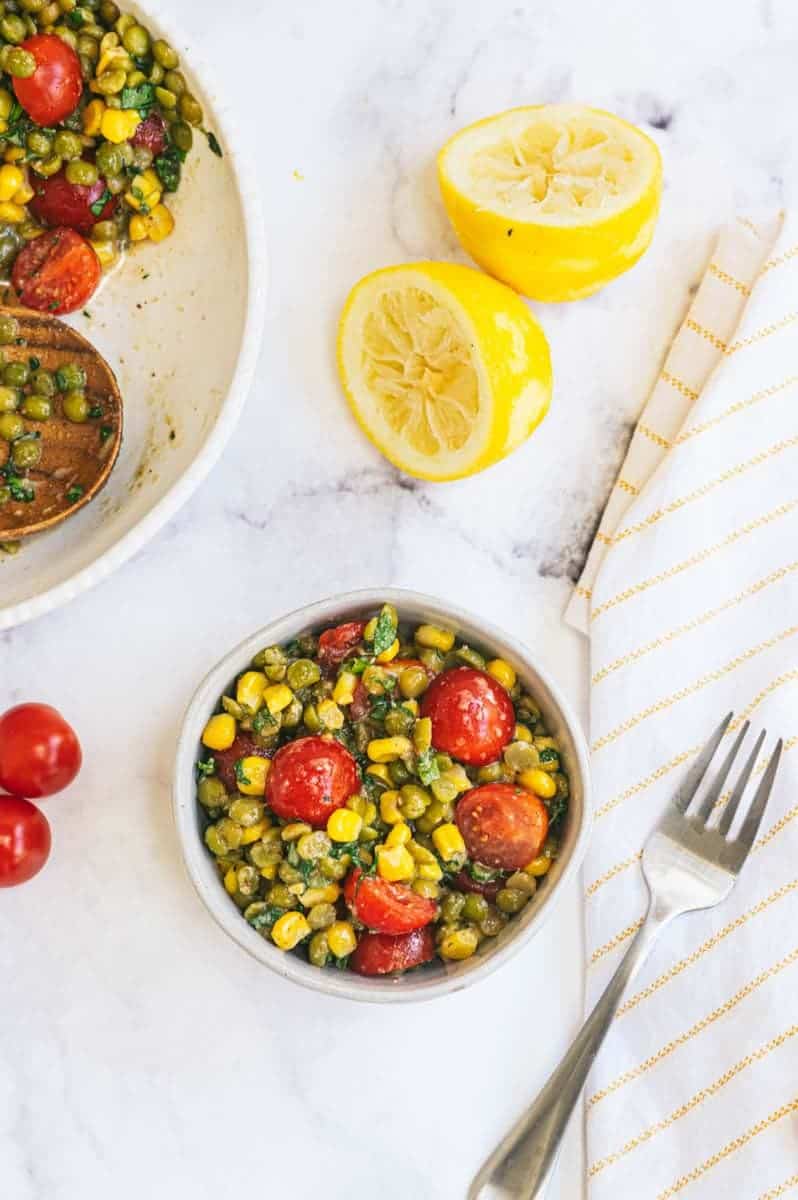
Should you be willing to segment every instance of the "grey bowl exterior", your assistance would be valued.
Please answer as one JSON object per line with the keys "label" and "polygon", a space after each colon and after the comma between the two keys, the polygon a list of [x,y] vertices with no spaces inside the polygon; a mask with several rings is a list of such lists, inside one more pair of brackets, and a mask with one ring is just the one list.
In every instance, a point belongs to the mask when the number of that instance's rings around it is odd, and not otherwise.
{"label": "grey bowl exterior", "polygon": [[[581,866],[590,832],[591,818],[588,750],[576,717],[554,683],[536,666],[531,652],[524,644],[473,615],[428,596],[397,588],[375,588],[334,596],[295,611],[267,625],[228,653],[206,676],[195,693],[186,712],[178,742],[173,787],[174,816],[185,863],[196,892],[218,925],[249,954],[288,980],[315,990],[346,999],[384,1003],[421,1001],[459,991],[492,973],[530,942],[554,910],[556,903]],[[511,662],[524,686],[534,694],[554,735],[560,740],[571,787],[571,799],[558,859],[532,901],[495,939],[484,941],[475,957],[458,963],[437,962],[398,978],[364,978],[349,972],[322,970],[278,949],[249,926],[222,887],[213,862],[204,845],[195,793],[195,768],[202,731],[221,694],[264,645],[286,642],[302,632],[371,615],[384,601],[395,604],[403,621],[443,624],[465,640]]]}

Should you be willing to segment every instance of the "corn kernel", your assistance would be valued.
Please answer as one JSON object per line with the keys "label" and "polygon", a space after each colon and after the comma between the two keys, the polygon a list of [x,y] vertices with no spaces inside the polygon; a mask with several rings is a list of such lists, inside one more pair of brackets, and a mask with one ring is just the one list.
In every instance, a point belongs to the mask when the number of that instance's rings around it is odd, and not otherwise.
{"label": "corn kernel", "polygon": [[7,202],[0,202],[0,221],[12,224],[21,224],[26,218],[27,214],[25,208],[9,201]]}
{"label": "corn kernel", "polygon": [[149,236],[149,227],[148,220],[145,216],[136,215],[131,218],[129,225],[129,234],[131,241],[136,242],[146,240]]}
{"label": "corn kernel", "polygon": [[271,826],[271,822],[268,818],[265,818],[244,829],[241,839],[241,845],[246,845],[251,844],[259,840],[262,836]]}
{"label": "corn kernel", "polygon": [[495,659],[488,662],[486,666],[487,672],[503,686],[509,691],[514,685],[516,681],[516,673],[512,666],[503,659]]}
{"label": "corn kernel", "polygon": [[440,778],[450,783],[455,790],[455,797],[468,790],[473,786],[471,781],[466,773],[464,768],[459,764],[454,764],[453,766],[441,772]]}
{"label": "corn kernel", "polygon": [[437,649],[446,652],[452,649],[455,639],[454,633],[448,630],[426,624],[418,627],[415,633],[415,639],[418,644],[426,648]]}
{"label": "corn kernel", "polygon": [[301,913],[291,911],[283,914],[274,924],[271,931],[272,940],[281,950],[291,950],[304,938],[311,933],[311,928],[307,920]]}
{"label": "corn kernel", "polygon": [[[105,139],[115,144],[120,144],[128,140],[132,137],[141,121],[138,111],[107,108],[103,105],[99,131]],[[88,132],[84,117],[84,132]],[[87,109],[91,107],[91,103]]]}
{"label": "corn kernel", "polygon": [[387,663],[393,660],[398,654],[400,646],[399,640],[395,639],[391,645],[387,649],[376,656],[376,661],[379,663]]}
{"label": "corn kernel", "polygon": [[158,177],[154,170],[149,168],[133,177],[129,189],[125,194],[125,201],[131,208],[145,213],[153,211],[160,201],[162,193],[162,186]]}
{"label": "corn kernel", "polygon": [[383,792],[380,798],[380,814],[382,821],[388,824],[393,825],[402,820],[402,815],[398,807],[399,793],[397,790],[390,789]]}
{"label": "corn kernel", "polygon": [[277,684],[266,687],[263,693],[263,699],[270,713],[275,715],[285,709],[292,702],[293,694],[290,688],[284,684]]}
{"label": "corn kernel", "polygon": [[239,677],[236,687],[236,702],[254,712],[261,706],[263,699],[263,694],[267,684],[266,676],[262,673],[257,671],[246,671]]}
{"label": "corn kernel", "polygon": [[334,904],[338,899],[341,893],[340,885],[332,881],[324,887],[308,888],[300,895],[301,902],[304,907],[309,908],[321,903],[327,903]]}
{"label": "corn kernel", "polygon": [[152,241],[157,243],[162,241],[173,232],[175,224],[174,219],[169,209],[162,203],[158,203],[152,210],[148,219],[149,223],[149,236]]}
{"label": "corn kernel", "polygon": [[389,846],[377,846],[377,867],[380,877],[391,882],[411,880],[414,876],[416,869],[414,860],[404,845]]}
{"label": "corn kernel", "polygon": [[327,834],[333,842],[346,843],[355,841],[359,835],[363,825],[363,818],[358,813],[346,808],[341,808],[330,814],[327,823]]}
{"label": "corn kernel", "polygon": [[430,718],[426,717],[417,720],[413,728],[413,740],[414,748],[419,755],[430,749],[432,736],[432,723]]}
{"label": "corn kernel", "polygon": [[418,701],[414,698],[402,700],[402,707],[416,717],[418,716],[419,708]]}
{"label": "corn kernel", "polygon": [[378,779],[387,786],[391,784],[391,778],[386,765],[380,763],[370,765],[366,770],[366,774]]}
{"label": "corn kernel", "polygon": [[296,840],[305,834],[313,832],[311,826],[304,822],[293,822],[285,825],[281,830],[281,836],[282,840],[288,842]]}
{"label": "corn kernel", "polygon": [[96,136],[100,133],[103,117],[106,111],[106,107],[103,101],[99,99],[93,99],[85,108],[82,119],[83,131],[87,136]]}
{"label": "corn kernel", "polygon": [[389,847],[400,845],[405,845],[412,839],[412,832],[409,826],[405,822],[401,821],[393,825],[385,840],[385,845]]}
{"label": "corn kernel", "polygon": [[414,841],[408,842],[408,849],[417,864],[424,864],[437,863],[437,859],[433,853],[425,847]]}
{"label": "corn kernel", "polygon": [[349,921],[336,921],[326,930],[329,949],[334,956],[340,958],[348,956],[356,947],[357,941],[353,926]]}
{"label": "corn kernel", "polygon": [[538,768],[532,768],[521,773],[518,777],[518,782],[520,786],[542,798],[547,799],[551,798],[556,794],[557,786],[553,778],[545,771]]}
{"label": "corn kernel", "polygon": [[242,759],[240,765],[241,777],[236,779],[238,791],[245,795],[260,796],[265,795],[266,781],[271,765],[270,760],[261,756],[247,756]]}
{"label": "corn kernel", "polygon": [[458,827],[452,823],[444,823],[436,828],[431,835],[436,849],[441,858],[447,863],[459,854],[465,853],[465,843]]}
{"label": "corn kernel", "polygon": [[114,243],[110,240],[92,241],[92,246],[102,267],[106,268],[112,265],[116,261],[117,253]]}
{"label": "corn kernel", "polygon": [[515,741],[522,741],[528,743],[532,742],[532,734],[529,728],[525,724],[516,723],[513,737]]}
{"label": "corn kernel", "polygon": [[371,825],[376,820],[377,814],[377,806],[372,802],[367,800],[362,814],[365,827],[366,826]]}
{"label": "corn kernel", "polygon": [[317,712],[319,720],[324,728],[328,730],[338,730],[342,728],[344,724],[345,718],[344,714],[334,700],[326,699],[318,703],[317,708]]}
{"label": "corn kernel", "polygon": [[278,864],[270,864],[260,869],[260,875],[267,880],[273,880],[277,877]]}
{"label": "corn kernel", "polygon": [[23,171],[17,166],[10,164],[5,164],[0,169],[0,202],[6,202],[12,200],[15,195],[25,183],[25,177]]}
{"label": "corn kernel", "polygon": [[443,872],[440,864],[436,862],[430,863],[421,863],[417,865],[417,873],[419,878],[438,882],[443,876]]}
{"label": "corn kernel", "polygon": [[369,620],[365,626],[364,631],[364,640],[369,642],[373,641],[375,635],[377,623],[377,618],[375,617]]}
{"label": "corn kernel", "polygon": [[409,739],[403,736],[395,736],[379,739],[374,739],[369,742],[367,748],[368,757],[374,762],[381,763],[386,763],[394,761],[411,751],[412,745]]}
{"label": "corn kernel", "polygon": [[353,702],[355,688],[357,684],[357,677],[350,672],[342,671],[337,680],[332,694],[332,698],[337,705],[349,705]]}
{"label": "corn kernel", "polygon": [[0,88],[0,118],[4,120],[8,118],[13,107],[14,99],[10,92],[4,88]]}
{"label": "corn kernel", "polygon": [[228,749],[236,738],[236,720],[229,714],[223,713],[212,716],[206,725],[202,735],[202,743],[210,749],[220,751]]}
{"label": "corn kernel", "polygon": [[289,893],[296,897],[301,897],[307,889],[305,883],[300,881],[298,883],[287,885],[287,889]]}
{"label": "corn kernel", "polygon": [[224,886],[229,895],[234,895],[238,889],[237,873],[234,867],[231,867],[226,873],[224,877]]}
{"label": "corn kernel", "polygon": [[4,161],[7,163],[16,163],[24,160],[26,156],[26,150],[21,147],[11,146],[4,152]]}
{"label": "corn kernel", "polygon": [[552,864],[552,860],[545,855],[540,855],[531,861],[524,869],[524,872],[534,877],[540,877],[546,874],[549,870]]}

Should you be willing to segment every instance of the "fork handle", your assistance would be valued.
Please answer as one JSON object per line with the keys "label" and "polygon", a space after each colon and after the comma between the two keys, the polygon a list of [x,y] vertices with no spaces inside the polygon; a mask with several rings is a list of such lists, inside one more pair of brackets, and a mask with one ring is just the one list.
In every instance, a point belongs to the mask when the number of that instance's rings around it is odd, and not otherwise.
{"label": "fork handle", "polygon": [[651,905],[646,918],[605,990],[568,1051],[546,1083],[537,1098],[484,1163],[475,1177],[468,1192],[468,1200],[541,1200],[555,1165],[562,1138],[591,1068],[620,1004],[625,989],[643,965],[661,931],[678,913],[672,911],[656,913]]}

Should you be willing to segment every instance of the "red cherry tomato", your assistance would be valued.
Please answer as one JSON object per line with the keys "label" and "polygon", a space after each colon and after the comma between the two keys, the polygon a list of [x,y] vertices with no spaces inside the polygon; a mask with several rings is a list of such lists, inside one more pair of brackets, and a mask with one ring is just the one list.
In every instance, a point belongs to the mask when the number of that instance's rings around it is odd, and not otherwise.
{"label": "red cherry tomato", "polygon": [[499,890],[504,886],[504,879],[500,878],[482,882],[475,879],[464,869],[455,878],[455,885],[458,890],[482,894],[488,900],[495,900]]}
{"label": "red cherry tomato", "polygon": [[166,123],[161,115],[153,110],[148,117],[140,123],[130,139],[131,145],[149,150],[155,158],[162,153],[166,146]]}
{"label": "red cherry tomato", "polygon": [[97,204],[106,192],[106,181],[102,178],[90,186],[70,184],[63,169],[51,177],[45,178],[32,174],[30,179],[35,194],[29,202],[30,211],[39,222],[51,227],[61,226],[70,228],[82,233],[88,233],[97,221],[110,219],[118,205],[118,197],[111,196],[95,214],[91,206]]}
{"label": "red cherry tomato", "polygon": [[39,809],[27,800],[17,796],[0,795],[0,887],[11,887],[24,882],[36,875],[46,862],[50,853],[51,839],[49,823]]}
{"label": "red cherry tomato", "polygon": [[75,732],[57,710],[48,705],[36,703],[25,703],[10,709],[0,717],[0,787],[19,796],[38,798],[49,796],[68,786],[78,773],[82,762],[81,748]]}
{"label": "red cherry tomato", "polygon": [[72,229],[58,228],[43,234],[28,242],[16,257],[12,271],[12,282],[22,303],[32,309],[57,315],[64,315],[83,307],[95,291],[101,276],[101,265],[94,250],[87,241]]}
{"label": "red cherry tomato", "polygon": [[349,960],[349,967],[357,973],[369,976],[404,971],[430,961],[435,956],[435,940],[431,929],[427,927],[398,936],[376,933],[366,933],[361,936],[356,947]]}
{"label": "red cherry tomato", "polygon": [[495,760],[512,737],[515,724],[515,715],[512,702],[506,689],[486,672],[464,666],[443,672],[433,680],[421,701],[421,715],[432,720],[432,744],[436,749],[449,754],[467,764],[478,766]]}
{"label": "red cherry tomato", "polygon": [[278,816],[288,819],[305,821],[315,827],[323,827],[331,813],[344,805],[347,799],[358,792],[360,780],[355,760],[346,748],[334,739],[316,736],[307,736],[286,744],[275,754],[267,781],[266,802]]}
{"label": "red cherry tomato", "polygon": [[541,800],[534,794],[514,785],[506,783],[493,783],[472,789],[464,794],[457,803],[455,818],[471,858],[488,866],[507,870],[522,869],[539,854],[545,840],[548,829],[548,813]]}
{"label": "red cherry tomato", "polygon": [[269,752],[244,732],[237,736],[232,744],[226,751],[213,751],[212,756],[216,766],[216,773],[224,785],[228,792],[235,792],[237,788],[237,780],[235,772],[235,764],[243,758],[252,756],[266,758],[270,757]]}
{"label": "red cherry tomato", "polygon": [[349,622],[323,632],[319,637],[318,654],[318,661],[323,670],[327,670],[336,667],[349,656],[362,639],[366,622]]}
{"label": "red cherry tomato", "polygon": [[77,106],[83,92],[83,81],[80,61],[76,52],[55,34],[37,34],[21,43],[21,48],[32,54],[36,62],[36,70],[27,78],[13,78],[12,83],[16,98],[34,122],[41,126],[55,125],[71,114]]}
{"label": "red cherry tomato", "polygon": [[348,877],[344,886],[344,897],[354,917],[372,931],[393,935],[405,933],[424,927],[434,920],[438,907],[433,901],[416,894],[407,884],[393,883],[376,876],[365,876],[358,867]]}

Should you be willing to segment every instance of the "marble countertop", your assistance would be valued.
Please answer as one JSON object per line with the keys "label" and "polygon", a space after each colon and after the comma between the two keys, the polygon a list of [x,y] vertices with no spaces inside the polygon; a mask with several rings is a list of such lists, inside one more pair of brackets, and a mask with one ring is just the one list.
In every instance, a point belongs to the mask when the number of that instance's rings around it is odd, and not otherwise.
{"label": "marble countertop", "polygon": [[[170,0],[168,6],[217,65],[260,163],[272,267],[270,312],[257,381],[238,432],[208,483],[152,545],[106,583],[59,613],[0,636],[0,706],[37,697],[59,705],[81,731],[87,763],[77,786],[47,805],[56,840],[50,866],[34,884],[4,893],[0,910],[0,974],[4,1015],[0,1037],[0,1189],[7,1200],[139,1200],[140,1195],[216,1200],[256,1194],[335,1200],[459,1200],[475,1167],[552,1068],[579,1023],[582,989],[580,896],[574,888],[540,937],[504,970],[468,992],[421,1007],[378,1009],[339,1002],[295,989],[248,960],[207,918],[184,876],[170,816],[169,776],[178,721],[195,682],[224,650],[277,614],[331,592],[384,582],[430,591],[482,613],[526,639],[584,714],[587,649],[560,617],[635,418],[707,256],[717,225],[733,212],[774,205],[791,192],[798,168],[794,144],[798,10],[789,0],[706,0],[688,12],[626,0],[483,4],[475,0],[304,0],[299,4]],[[538,434],[509,461],[466,483],[435,487],[403,479],[369,447],[344,409],[332,362],[335,319],[350,284],[370,268],[415,258],[460,258],[436,194],[433,154],[448,134],[477,117],[520,103],[574,99],[615,110],[653,132],[663,150],[667,184],[653,249],[632,272],[587,302],[537,309],[551,342],[556,380],[554,407]],[[581,1138],[573,1128],[553,1196],[581,1196]]]}

